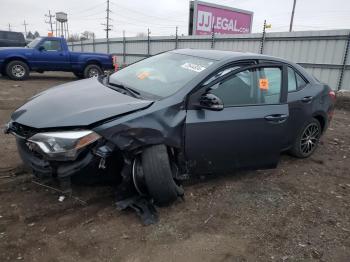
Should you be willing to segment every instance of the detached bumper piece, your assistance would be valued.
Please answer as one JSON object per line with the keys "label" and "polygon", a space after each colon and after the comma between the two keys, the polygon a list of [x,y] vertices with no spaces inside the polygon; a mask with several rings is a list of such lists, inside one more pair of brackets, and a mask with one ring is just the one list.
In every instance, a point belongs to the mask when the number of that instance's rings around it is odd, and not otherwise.
{"label": "detached bumper piece", "polygon": [[117,201],[116,205],[118,210],[125,210],[129,208],[133,209],[141,219],[144,225],[149,225],[157,223],[159,219],[157,210],[156,209],[152,201],[145,197],[136,195],[136,196],[131,197],[123,200]]}

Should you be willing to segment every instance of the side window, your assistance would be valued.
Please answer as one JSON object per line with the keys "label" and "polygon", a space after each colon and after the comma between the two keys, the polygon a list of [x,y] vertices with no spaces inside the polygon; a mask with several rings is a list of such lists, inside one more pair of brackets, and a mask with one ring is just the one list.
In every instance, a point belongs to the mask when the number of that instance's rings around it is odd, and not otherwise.
{"label": "side window", "polygon": [[267,67],[263,68],[246,70],[229,77],[217,85],[214,85],[210,93],[214,94],[222,99],[225,107],[245,105],[272,104],[278,104],[280,101],[280,97],[282,73],[280,68]]}
{"label": "side window", "polygon": [[298,73],[295,73],[296,77],[297,86],[298,90],[299,90],[305,87],[307,83]]}
{"label": "side window", "polygon": [[207,81],[204,82],[204,85],[207,85],[217,79],[227,74],[228,73],[237,69],[241,67],[239,66],[236,66],[232,67],[226,68],[218,72],[207,80]]}
{"label": "side window", "polygon": [[295,74],[295,72],[292,68],[288,67],[288,92],[292,92],[297,90],[297,84]]}
{"label": "side window", "polygon": [[291,92],[302,89],[307,83],[293,68],[289,67],[288,68],[288,92]]}
{"label": "side window", "polygon": [[42,45],[45,49],[47,51],[60,51],[61,49],[60,41],[56,40],[47,40],[43,42]]}

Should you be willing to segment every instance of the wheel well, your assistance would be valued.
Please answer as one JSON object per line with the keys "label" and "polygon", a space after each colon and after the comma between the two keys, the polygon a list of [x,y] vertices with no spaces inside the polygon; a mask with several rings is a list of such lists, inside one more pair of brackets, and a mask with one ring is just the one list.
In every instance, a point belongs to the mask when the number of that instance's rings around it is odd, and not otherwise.
{"label": "wheel well", "polygon": [[320,122],[322,132],[323,132],[326,122],[325,123],[325,118],[323,116],[319,115],[315,115],[314,118],[319,121],[319,124]]}
{"label": "wheel well", "polygon": [[91,60],[87,62],[84,68],[88,67],[87,66],[92,64],[97,65],[102,69],[102,66],[100,62],[96,60]]}
{"label": "wheel well", "polygon": [[4,70],[6,70],[6,68],[7,64],[11,62],[12,61],[21,61],[27,64],[27,66],[31,69],[27,61],[24,59],[20,57],[12,57],[5,59],[4,64]]}

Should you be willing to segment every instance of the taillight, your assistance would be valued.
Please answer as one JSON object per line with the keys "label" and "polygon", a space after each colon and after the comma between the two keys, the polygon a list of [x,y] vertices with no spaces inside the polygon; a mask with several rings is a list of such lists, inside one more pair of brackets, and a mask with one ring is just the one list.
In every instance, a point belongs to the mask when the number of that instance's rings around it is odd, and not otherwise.
{"label": "taillight", "polygon": [[336,94],[332,89],[331,92],[330,90],[328,94],[332,100],[335,101],[336,99]]}

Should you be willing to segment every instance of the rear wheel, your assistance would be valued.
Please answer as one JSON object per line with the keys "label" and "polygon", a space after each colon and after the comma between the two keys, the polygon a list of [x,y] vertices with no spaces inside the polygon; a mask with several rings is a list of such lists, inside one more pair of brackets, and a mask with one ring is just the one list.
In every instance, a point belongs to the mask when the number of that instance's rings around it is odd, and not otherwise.
{"label": "rear wheel", "polygon": [[306,158],[312,155],[316,149],[318,145],[320,137],[322,132],[320,123],[317,119],[313,119],[303,126],[294,142],[292,149],[290,151],[293,155],[299,158]]}
{"label": "rear wheel", "polygon": [[29,76],[29,71],[30,71],[28,66],[25,62],[17,60],[16,60],[8,63],[6,67],[6,74],[10,79],[15,80],[24,80],[28,78]]}
{"label": "rear wheel", "polygon": [[156,204],[162,206],[167,205],[175,201],[177,197],[183,194],[182,188],[177,185],[174,180],[173,175],[174,169],[171,165],[166,145],[156,145],[145,149],[142,154],[141,158],[142,162],[142,166],[145,184],[148,192],[154,200]]}
{"label": "rear wheel", "polygon": [[86,78],[97,77],[103,74],[103,71],[99,65],[94,64],[90,64],[85,67],[83,75],[85,79]]}

